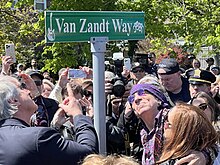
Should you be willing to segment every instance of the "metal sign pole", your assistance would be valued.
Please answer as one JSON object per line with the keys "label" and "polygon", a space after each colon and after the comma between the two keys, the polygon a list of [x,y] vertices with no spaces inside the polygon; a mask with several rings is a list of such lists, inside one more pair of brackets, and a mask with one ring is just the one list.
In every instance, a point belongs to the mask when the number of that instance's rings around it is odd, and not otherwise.
{"label": "metal sign pole", "polygon": [[105,155],[106,155],[106,119],[105,100],[105,89],[104,85],[105,80],[104,75],[105,68],[104,63],[105,58],[104,58],[106,50],[106,44],[108,41],[108,37],[91,37],[90,40],[91,47],[91,51],[93,54],[93,87],[94,107],[94,122],[95,128],[97,132],[99,141],[99,153]]}

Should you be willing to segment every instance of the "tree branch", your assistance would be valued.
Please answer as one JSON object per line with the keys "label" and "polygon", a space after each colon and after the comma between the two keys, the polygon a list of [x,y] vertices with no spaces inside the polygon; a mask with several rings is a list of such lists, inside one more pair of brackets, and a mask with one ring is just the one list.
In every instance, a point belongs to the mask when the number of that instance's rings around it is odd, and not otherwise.
{"label": "tree branch", "polygon": [[8,15],[16,19],[16,20],[23,21],[23,20],[15,15],[12,14],[5,10],[0,10],[0,12],[6,13]]}

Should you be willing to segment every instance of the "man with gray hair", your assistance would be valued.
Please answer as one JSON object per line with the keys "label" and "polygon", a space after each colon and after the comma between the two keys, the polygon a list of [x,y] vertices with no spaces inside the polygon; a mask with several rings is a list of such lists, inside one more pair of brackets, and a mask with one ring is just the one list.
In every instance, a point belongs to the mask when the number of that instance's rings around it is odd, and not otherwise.
{"label": "man with gray hair", "polygon": [[[67,88],[69,96],[63,103],[59,105],[60,109],[56,113],[52,122],[54,128],[44,127],[29,127],[30,116],[37,110],[37,106],[31,97],[31,92],[25,87],[30,87],[34,88],[34,83],[30,76],[23,74],[22,77],[24,83],[19,82],[17,79],[9,76],[0,76],[0,153],[0,164],[11,165],[22,165],[27,164],[36,165],[40,164],[45,165],[51,164],[56,165],[67,164],[71,165],[76,164],[85,156],[92,153],[97,152],[98,146],[98,141],[96,133],[91,120],[89,117],[82,115],[81,107],[78,101],[74,97],[69,84],[68,84]],[[76,137],[75,141],[67,140],[63,138],[57,130],[67,120],[73,121],[74,129]]]}

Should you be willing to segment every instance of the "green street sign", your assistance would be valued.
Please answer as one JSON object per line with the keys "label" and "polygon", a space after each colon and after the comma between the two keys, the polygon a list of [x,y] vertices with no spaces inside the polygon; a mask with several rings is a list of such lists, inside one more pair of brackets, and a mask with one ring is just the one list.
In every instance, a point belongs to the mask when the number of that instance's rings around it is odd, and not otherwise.
{"label": "green street sign", "polygon": [[60,42],[77,42],[90,41],[90,37],[109,37],[109,40],[141,40],[145,38],[144,16],[144,12],[124,12],[94,11],[96,12],[90,11],[45,11],[45,38],[47,43]]}

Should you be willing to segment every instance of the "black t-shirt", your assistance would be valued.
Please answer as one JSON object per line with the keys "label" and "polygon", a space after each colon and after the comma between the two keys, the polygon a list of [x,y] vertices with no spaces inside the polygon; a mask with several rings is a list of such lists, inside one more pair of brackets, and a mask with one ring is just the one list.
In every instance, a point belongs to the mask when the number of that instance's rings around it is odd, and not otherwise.
{"label": "black t-shirt", "polygon": [[187,78],[181,77],[182,83],[182,88],[180,92],[176,94],[175,94],[171,92],[167,91],[169,96],[170,96],[171,99],[174,103],[178,101],[189,102],[191,98],[190,95],[189,87],[189,83]]}

